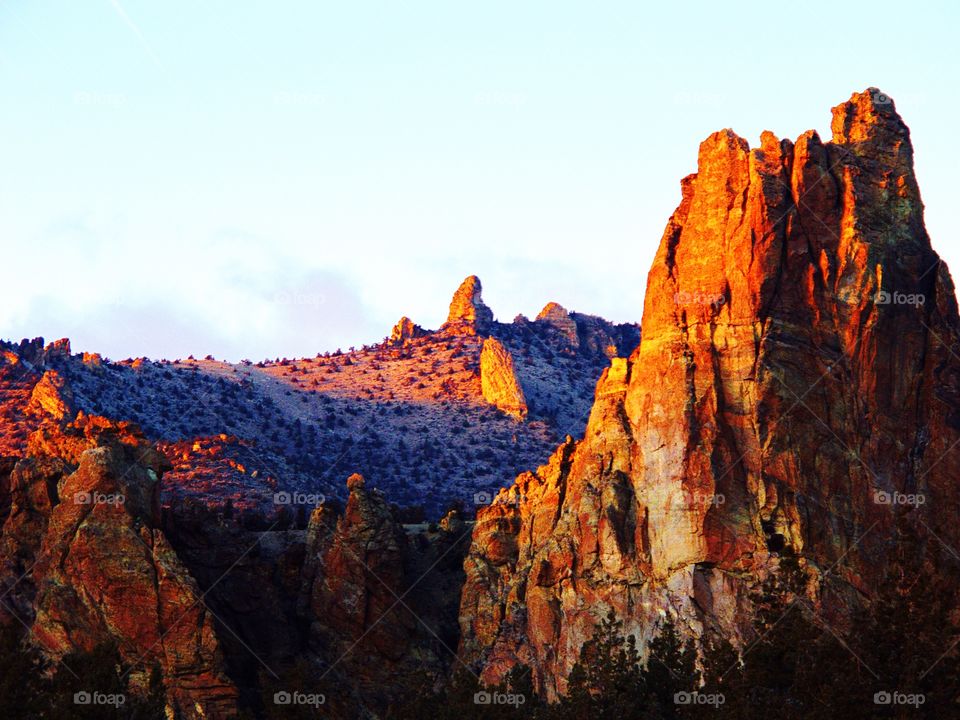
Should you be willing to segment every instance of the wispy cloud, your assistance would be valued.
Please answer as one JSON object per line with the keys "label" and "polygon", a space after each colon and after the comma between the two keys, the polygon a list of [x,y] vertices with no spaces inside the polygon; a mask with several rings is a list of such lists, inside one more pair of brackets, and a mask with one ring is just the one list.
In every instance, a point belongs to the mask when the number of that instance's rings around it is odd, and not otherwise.
{"label": "wispy cloud", "polygon": [[109,0],[111,5],[120,17],[136,36],[142,48],[155,65],[166,75],[168,75],[167,70],[147,40],[139,27],[132,19],[118,0]]}

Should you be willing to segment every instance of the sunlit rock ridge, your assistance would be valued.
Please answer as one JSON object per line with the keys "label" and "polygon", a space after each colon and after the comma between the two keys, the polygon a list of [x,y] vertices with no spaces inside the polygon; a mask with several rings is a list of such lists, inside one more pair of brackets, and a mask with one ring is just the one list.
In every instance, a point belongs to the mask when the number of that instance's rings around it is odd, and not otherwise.
{"label": "sunlit rock ridge", "polygon": [[523,474],[478,515],[461,603],[461,658],[494,683],[518,662],[531,666],[537,687],[555,697],[598,621],[611,609],[639,639],[649,639],[668,616],[689,636],[714,627],[736,640],[749,628],[751,587],[777,567],[781,552],[797,553],[809,577],[811,602],[836,623],[876,590],[897,521],[908,521],[947,547],[959,545],[957,472],[960,468],[960,366],[954,285],[925,232],[909,132],[891,99],[873,87],[834,108],[829,143],[810,130],[793,142],[764,131],[757,149],[730,130],[717,131],[700,144],[697,172],[681,180],[682,201],[669,220],[648,277],[640,344],[628,359],[615,359],[600,380],[584,438],[562,444],[544,467]]}
{"label": "sunlit rock ridge", "polygon": [[61,419],[78,410],[139,424],[148,438],[158,442],[173,465],[162,487],[164,505],[193,499],[217,507],[229,501],[239,510],[269,508],[278,492],[317,493],[345,499],[342,477],[359,471],[400,506],[423,506],[428,513],[438,517],[452,501],[472,503],[475,494],[495,492],[523,470],[539,466],[565,434],[581,435],[588,417],[594,384],[612,356],[629,353],[639,341],[638,325],[610,323],[598,317],[562,310],[544,319],[497,322],[482,298],[480,279],[470,275],[453,295],[448,319],[439,330],[426,330],[404,315],[382,343],[304,358],[228,363],[211,358],[168,361],[141,358],[112,362],[92,353],[72,354],[67,340],[44,346],[42,338],[5,344],[0,374],[0,403],[8,407],[0,450],[15,454],[24,450],[28,433],[46,413]]}

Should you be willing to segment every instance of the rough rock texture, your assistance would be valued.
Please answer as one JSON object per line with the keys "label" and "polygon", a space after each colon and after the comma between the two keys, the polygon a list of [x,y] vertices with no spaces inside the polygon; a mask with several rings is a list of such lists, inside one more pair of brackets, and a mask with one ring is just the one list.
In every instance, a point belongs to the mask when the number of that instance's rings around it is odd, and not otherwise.
{"label": "rough rock texture", "polygon": [[307,544],[304,568],[310,626],[309,650],[324,661],[328,672],[339,688],[333,699],[339,717],[361,717],[365,711],[381,711],[406,687],[412,687],[424,672],[440,678],[454,660],[456,651],[458,590],[462,582],[462,563],[471,533],[460,520],[448,515],[433,536],[408,535],[394,517],[381,491],[366,488],[365,478],[356,473],[348,478],[349,498],[343,515],[339,517],[325,504],[313,511],[307,533]]}
{"label": "rough rock texture", "polygon": [[528,410],[524,395],[515,371],[512,355],[497,339],[489,337],[484,342],[480,358],[481,389],[484,399],[504,412],[521,420],[526,417]]}
{"label": "rough rock texture", "polygon": [[462,283],[451,300],[448,317],[443,329],[447,331],[468,334],[485,333],[493,321],[493,313],[484,303],[481,296],[482,288],[479,278],[475,276],[469,276]]}
{"label": "rough rock texture", "polygon": [[42,367],[53,359],[69,357],[71,352],[71,347],[69,339],[63,338],[45,345],[43,336],[30,339],[22,339],[17,348],[17,354],[30,365],[36,367]]}
{"label": "rough rock texture", "polygon": [[199,588],[159,529],[158,477],[168,465],[130,423],[118,423],[81,414],[68,426],[47,422],[29,438],[28,458],[18,461],[9,477],[10,511],[4,523],[0,543],[2,581],[9,593],[1,613],[31,625],[32,639],[49,657],[60,658],[74,650],[88,651],[108,640],[116,641],[122,657],[133,665],[132,682],[144,681],[153,666],[160,666],[171,711],[185,718],[234,718],[238,693],[225,674],[212,619],[202,602]]}
{"label": "rough rock texture", "polygon": [[65,377],[55,371],[51,375],[45,376],[47,361],[57,361],[69,355],[69,340],[60,340],[45,347],[43,337],[24,339],[18,344],[0,341],[0,454],[21,455],[27,446],[27,438],[46,419],[51,416],[60,421],[73,415],[73,396]]}
{"label": "rough rock texture", "polygon": [[407,340],[424,336],[426,333],[423,328],[413,322],[410,318],[403,315],[392,330],[390,340],[394,342],[402,342]]}
{"label": "rough rock texture", "polygon": [[47,415],[58,421],[72,418],[75,413],[72,392],[63,377],[55,370],[47,370],[43,375],[38,383],[34,386],[28,407],[28,411],[42,416]]}
{"label": "rough rock texture", "polygon": [[557,303],[550,301],[541,311],[537,316],[536,321],[550,325],[567,338],[571,344],[575,347],[579,345],[578,327],[576,322],[567,310]]}
{"label": "rough rock texture", "polygon": [[[824,144],[812,130],[793,143],[765,131],[756,150],[729,130],[713,134],[700,145],[698,172],[682,180],[682,201],[667,226],[648,279],[640,345],[628,360],[616,358],[597,386],[595,403],[583,441],[565,443],[537,473],[525,473],[478,516],[461,605],[462,658],[482,669],[484,680],[495,681],[518,660],[532,665],[537,685],[555,696],[597,620],[612,608],[641,640],[654,634],[659,617],[670,615],[692,635],[708,624],[742,638],[749,613],[747,593],[758,578],[776,569],[778,552],[788,547],[802,557],[811,579],[810,592],[823,613],[839,621],[877,585],[897,515],[912,517],[953,548],[959,541],[957,476],[960,466],[960,368],[954,286],[925,233],[908,130],[885,95],[871,88],[833,109],[833,141]],[[920,505],[901,499],[919,495],[926,500]]]}
{"label": "rough rock texture", "polygon": [[[361,649],[352,654],[351,662],[364,662],[364,654],[389,655],[394,660],[401,659],[417,622],[395,600],[404,589],[404,556],[406,548],[406,537],[398,523],[394,520],[383,496],[375,491],[366,490],[361,476],[353,475],[348,481],[350,494],[344,515],[338,522],[329,546],[323,554],[322,574],[314,584],[311,601],[314,617],[323,620],[317,631],[328,636],[328,642],[342,644],[346,647],[368,632]],[[387,618],[374,627],[370,622],[389,612]]]}

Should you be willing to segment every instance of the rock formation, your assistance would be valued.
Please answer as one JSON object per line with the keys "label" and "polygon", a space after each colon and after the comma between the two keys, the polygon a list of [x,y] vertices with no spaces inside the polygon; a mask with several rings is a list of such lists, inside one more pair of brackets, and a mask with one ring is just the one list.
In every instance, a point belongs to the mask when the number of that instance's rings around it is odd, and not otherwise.
{"label": "rock formation", "polygon": [[576,321],[572,318],[569,312],[559,304],[554,302],[549,302],[541,311],[537,316],[536,320],[551,326],[554,328],[562,335],[576,348],[579,344],[578,329]]}
{"label": "rock formation", "polygon": [[490,337],[484,341],[480,359],[481,388],[484,399],[505,413],[521,420],[526,417],[528,410],[523,391],[515,373],[512,356],[496,338]]}
{"label": "rock formation", "polygon": [[670,616],[691,636],[715,627],[737,640],[747,631],[750,587],[775,568],[781,551],[798,553],[810,578],[810,594],[821,613],[838,621],[877,586],[897,517],[910,519],[949,546],[957,547],[960,453],[960,371],[954,286],[924,229],[908,129],[887,97],[872,88],[834,108],[831,143],[810,130],[793,143],[765,132],[755,150],[729,130],[714,133],[701,144],[697,173],[682,180],[682,201],[668,223],[648,279],[640,345],[627,360],[616,358],[600,380],[584,439],[563,444],[546,466],[521,476],[478,515],[461,605],[462,657],[493,683],[518,661],[531,665],[537,685],[554,698],[598,620],[611,608],[641,641],[653,635],[662,616]]}
{"label": "rock formation", "polygon": [[340,518],[325,504],[314,510],[308,529],[304,576],[309,580],[308,597],[310,625],[310,649],[327,662],[328,671],[339,686],[337,704],[342,716],[360,717],[359,708],[382,709],[405,687],[409,687],[425,672],[439,678],[453,660],[456,642],[457,592],[462,582],[462,560],[468,544],[469,533],[460,522],[448,515],[432,540],[422,536],[415,543],[393,516],[382,493],[366,487],[365,479],[357,473],[348,477],[349,500]]}
{"label": "rock formation", "polygon": [[237,710],[237,691],[225,674],[212,619],[202,601],[200,589],[168,543],[159,525],[158,478],[167,466],[165,460],[143,438],[134,426],[80,414],[69,426],[49,421],[31,436],[27,457],[13,466],[8,485],[10,508],[0,536],[2,582],[9,595],[0,615],[30,624],[33,641],[51,658],[60,658],[73,651],[87,651],[106,641],[116,641],[121,657],[132,665],[131,682],[144,687],[152,667],[160,668],[171,712],[185,718],[233,718]]}
{"label": "rock formation", "polygon": [[[330,643],[343,644],[344,649],[368,632],[362,652],[395,653],[395,659],[402,656],[416,621],[394,600],[403,590],[403,558],[406,548],[406,535],[393,518],[382,494],[365,488],[362,476],[355,474],[348,479],[349,498],[344,515],[338,521],[328,547],[322,549],[322,571],[318,575],[312,590],[311,607],[319,623],[318,630]],[[391,615],[375,627],[368,626],[370,622],[391,610]],[[362,662],[362,654],[358,652],[350,662]]]}
{"label": "rock formation", "polygon": [[411,319],[403,315],[392,330],[390,339],[395,342],[399,342],[423,336],[426,332],[420,326],[415,324]]}
{"label": "rock formation", "polygon": [[488,330],[493,321],[493,313],[484,303],[481,296],[482,288],[479,278],[475,276],[469,276],[461,284],[451,300],[447,322],[443,327],[446,332],[451,333],[473,334],[484,333]]}
{"label": "rock formation", "polygon": [[69,339],[63,338],[45,345],[43,336],[30,339],[23,339],[15,350],[19,357],[35,367],[43,367],[49,360],[57,358],[69,358],[71,354],[71,347]]}
{"label": "rock formation", "polygon": [[72,392],[63,377],[55,370],[47,370],[43,375],[38,383],[34,386],[28,407],[28,411],[41,416],[49,416],[58,421],[71,418],[75,413]]}
{"label": "rock formation", "polygon": [[[860,604],[870,602],[902,524],[926,538],[927,561],[960,546],[960,342],[954,286],[925,233],[908,130],[885,95],[870,89],[835,108],[830,143],[810,131],[792,143],[765,132],[755,150],[729,130],[713,134],[700,147],[697,173],[681,181],[682,202],[669,220],[648,279],[641,344],[634,326],[617,326],[549,304],[534,322],[495,323],[474,276],[460,285],[442,331],[429,333],[403,318],[390,342],[360,351],[271,364],[117,362],[71,356],[68,343],[0,345],[0,587],[4,588],[0,620],[29,624],[31,640],[53,659],[112,639],[139,678],[159,666],[172,713],[188,718],[232,717],[242,696],[262,692],[261,668],[301,659],[339,689],[326,709],[332,717],[380,714],[422,674],[437,682],[450,672],[452,647],[491,684],[520,662],[531,666],[536,689],[555,699],[597,621],[612,609],[642,646],[668,617],[689,637],[717,629],[741,645],[751,641],[751,593],[790,554],[799,556],[813,607],[840,630]],[[406,485],[410,469],[435,464],[451,485],[418,485],[411,493],[451,500],[478,464],[449,473],[442,441],[484,424],[482,439],[518,459],[526,428],[580,427],[590,401],[586,383],[606,357],[582,440],[566,439],[540,468],[523,473],[468,525],[454,509],[437,525],[401,525],[385,494],[357,473],[347,479],[346,507],[329,501],[312,510],[274,507],[270,518],[255,515],[293,466],[319,484],[318,470],[381,455]],[[106,401],[124,418],[141,411],[156,424],[156,446],[132,424],[88,413]],[[170,466],[157,447],[175,455],[181,471],[169,507],[160,507],[161,478]],[[213,393],[218,409],[237,408],[228,436],[195,401]],[[480,403],[481,397],[517,418],[528,414],[539,422],[512,423]],[[248,495],[254,487],[261,495],[250,507],[212,501]],[[458,402],[475,414],[427,414]],[[448,436],[436,431],[453,417],[460,421]],[[407,426],[424,447],[413,457]],[[471,532],[473,545],[465,559],[459,542]]]}

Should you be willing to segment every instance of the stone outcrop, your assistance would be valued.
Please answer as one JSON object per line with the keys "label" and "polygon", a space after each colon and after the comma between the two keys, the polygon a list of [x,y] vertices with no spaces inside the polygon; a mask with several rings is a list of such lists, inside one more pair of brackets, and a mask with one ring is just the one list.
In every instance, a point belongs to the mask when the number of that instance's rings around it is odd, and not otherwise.
{"label": "stone outcrop", "polygon": [[470,334],[482,334],[487,332],[493,322],[493,313],[484,303],[481,296],[482,290],[481,282],[477,276],[469,276],[461,284],[451,300],[447,321],[442,329],[449,333]]}
{"label": "stone outcrop", "polygon": [[765,132],[757,149],[726,129],[701,143],[697,173],[682,180],[682,201],[669,221],[648,278],[640,345],[628,359],[615,359],[597,385],[594,407],[583,440],[565,443],[544,467],[522,476],[478,514],[461,606],[461,657],[494,683],[519,661],[531,665],[536,685],[554,698],[598,620],[612,609],[641,642],[655,634],[661,618],[668,615],[690,636],[715,627],[736,640],[749,631],[749,589],[775,568],[781,551],[797,553],[810,579],[810,595],[820,611],[838,623],[878,585],[897,517],[911,520],[950,547],[958,544],[960,449],[960,370],[954,285],[925,233],[908,129],[887,97],[872,88],[834,109],[831,143],[808,131],[794,143]]}
{"label": "stone outcrop", "polygon": [[43,363],[44,357],[44,337],[37,337],[31,339],[23,338],[16,348],[17,355],[23,360],[33,365],[38,365]]}
{"label": "stone outcrop", "polygon": [[636,348],[640,341],[640,328],[632,324],[615,324],[597,316],[572,311],[570,315],[577,325],[578,339],[578,347],[581,353],[605,354],[610,359],[620,356],[627,356]]}
{"label": "stone outcrop", "polygon": [[[318,623],[315,631],[330,643],[343,644],[344,650],[366,633],[363,644],[349,662],[365,662],[364,657],[389,655],[395,660],[401,658],[417,623],[402,606],[396,604],[396,598],[404,589],[404,556],[406,548],[406,535],[392,516],[385,500],[379,492],[365,489],[363,478],[355,474],[348,479],[349,497],[344,515],[339,520],[327,548],[323,551],[322,570],[318,575],[312,591],[311,606]],[[388,618],[374,626],[370,623],[389,611]]]}
{"label": "stone outcrop", "polygon": [[575,320],[566,309],[557,303],[550,301],[541,311],[537,316],[536,320],[554,328],[564,337],[568,340],[573,347],[579,347],[578,327]]}
{"label": "stone outcrop", "polygon": [[480,365],[481,388],[484,399],[505,413],[522,420],[527,414],[528,410],[524,395],[515,371],[512,357],[508,350],[497,339],[490,337],[485,340],[481,351]]}
{"label": "stone outcrop", "polygon": [[539,325],[549,328],[564,345],[574,351],[584,354],[601,354],[611,358],[630,353],[639,342],[640,337],[639,328],[631,324],[617,325],[597,316],[568,311],[557,302],[550,302],[541,311],[535,320]]}
{"label": "stone outcrop", "polygon": [[399,342],[424,336],[426,332],[422,327],[414,323],[410,318],[403,315],[392,330],[390,338],[392,342]]}
{"label": "stone outcrop", "polygon": [[71,346],[69,338],[62,338],[52,342],[45,347],[44,352],[44,360],[48,361],[53,358],[69,358],[71,355]]}
{"label": "stone outcrop", "polygon": [[41,416],[48,416],[58,421],[72,418],[75,414],[73,394],[63,377],[55,370],[47,370],[33,389],[28,407],[28,411]]}
{"label": "stone outcrop", "polygon": [[421,536],[414,542],[395,519],[381,491],[367,488],[365,479],[357,473],[348,478],[349,499],[341,517],[325,504],[314,510],[308,528],[304,572],[310,628],[309,649],[324,659],[339,688],[336,711],[346,718],[363,716],[359,709],[382,710],[404,688],[413,686],[425,672],[439,678],[454,659],[458,592],[462,579],[462,562],[470,533],[454,515],[449,515],[431,540]]}
{"label": "stone outcrop", "polygon": [[168,465],[133,425],[81,414],[67,426],[49,421],[30,437],[28,457],[16,463],[9,477],[10,508],[0,536],[3,584],[10,591],[3,612],[31,625],[31,637],[49,658],[61,658],[73,651],[90,651],[103,642],[115,641],[122,658],[132,664],[131,684],[143,687],[153,667],[160,668],[171,713],[184,718],[228,718],[236,716],[238,692],[225,674],[212,618],[203,603],[201,591],[159,529],[158,479]]}
{"label": "stone outcrop", "polygon": [[25,338],[17,345],[13,346],[18,356],[34,367],[42,367],[49,361],[55,359],[69,358],[71,354],[71,347],[69,339],[63,338],[45,345],[43,336],[30,339]]}

